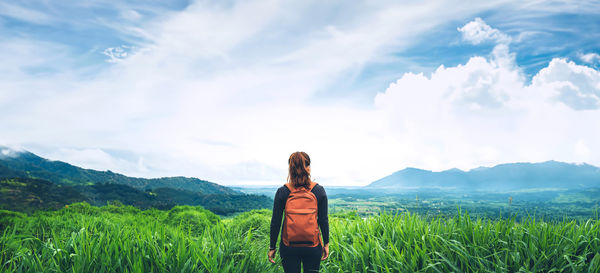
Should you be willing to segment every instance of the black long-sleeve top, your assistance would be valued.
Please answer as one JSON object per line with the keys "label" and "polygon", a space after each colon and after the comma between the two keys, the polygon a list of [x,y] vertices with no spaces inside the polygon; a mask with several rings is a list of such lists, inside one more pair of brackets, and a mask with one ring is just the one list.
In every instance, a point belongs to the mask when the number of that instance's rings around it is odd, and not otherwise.
{"label": "black long-sleeve top", "polygon": [[[282,223],[283,214],[286,202],[291,191],[284,185],[278,189],[275,195],[270,230],[270,248],[274,249],[276,245]],[[321,185],[316,184],[311,191],[317,199],[318,210],[317,221],[323,238],[323,242],[326,246],[329,242],[328,204],[328,199],[325,190]],[[310,247],[293,247],[294,250],[306,250],[310,249],[319,250],[314,252],[320,255],[321,247],[320,245],[312,248]],[[280,251],[282,255],[290,252],[290,247],[286,247],[282,242],[280,245]]]}

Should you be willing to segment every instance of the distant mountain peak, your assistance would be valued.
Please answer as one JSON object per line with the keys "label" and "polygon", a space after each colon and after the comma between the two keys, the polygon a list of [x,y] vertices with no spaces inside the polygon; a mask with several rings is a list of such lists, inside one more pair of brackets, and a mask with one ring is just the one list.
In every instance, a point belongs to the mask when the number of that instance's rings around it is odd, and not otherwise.
{"label": "distant mountain peak", "polygon": [[412,167],[407,167],[405,168],[400,171],[397,172],[417,172],[415,173],[422,172],[431,172],[433,171],[418,168]]}
{"label": "distant mountain peak", "polygon": [[464,172],[463,170],[456,168],[452,168],[445,171],[452,172]]}
{"label": "distant mountain peak", "polygon": [[527,162],[505,163],[489,167],[480,167],[465,171],[455,168],[439,172],[435,172],[414,168],[406,168],[371,183],[366,187],[381,187],[389,189],[444,188],[451,188],[469,190],[483,189],[488,190],[515,190],[541,188],[563,188],[600,187],[600,168],[584,163],[568,163],[552,160],[537,163]]}

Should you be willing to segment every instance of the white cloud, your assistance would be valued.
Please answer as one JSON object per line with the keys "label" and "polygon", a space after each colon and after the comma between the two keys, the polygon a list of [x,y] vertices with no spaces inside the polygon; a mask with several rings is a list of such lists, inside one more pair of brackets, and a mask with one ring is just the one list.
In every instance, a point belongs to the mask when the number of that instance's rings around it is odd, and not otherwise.
{"label": "white cloud", "polygon": [[[514,63],[514,58],[507,51],[506,47],[496,48],[491,59],[482,57],[473,57],[466,64],[447,68],[442,65],[435,71],[429,79],[422,74],[417,75],[410,73],[406,74],[384,92],[377,95],[375,102],[378,107],[389,108],[388,104],[404,103],[399,107],[389,107],[402,111],[409,109],[416,112],[424,105],[438,110],[452,112],[469,112],[490,111],[507,107],[514,92],[519,92],[515,89],[520,87],[523,81],[523,77]],[[424,115],[432,114],[429,119],[434,120],[441,118],[433,111]]]}
{"label": "white cloud", "polygon": [[22,152],[25,151],[20,147],[12,147],[0,146],[0,158],[5,157],[14,157],[18,155]]}
{"label": "white cloud", "polygon": [[144,163],[144,160],[142,156],[138,157],[137,162],[128,161],[111,155],[101,149],[95,148],[85,148],[81,149],[65,148],[59,148],[45,155],[47,159],[54,160],[60,160],[69,163],[76,162],[79,167],[103,171],[108,170],[114,171],[119,170],[128,170],[130,176],[140,176],[148,171],[147,167]]}
{"label": "white cloud", "polygon": [[[3,142],[21,144],[42,155],[90,168],[107,169],[132,175],[149,177],[175,175],[193,176],[225,184],[264,183],[280,184],[285,180],[286,159],[292,151],[305,150],[313,157],[313,173],[321,183],[343,185],[365,184],[406,166],[438,169],[454,167],[468,168],[507,161],[561,159],[566,161],[580,159],[573,151],[573,139],[582,139],[590,150],[590,163],[599,163],[596,127],[588,125],[597,116],[597,110],[577,111],[562,102],[553,76],[539,76],[534,85],[527,85],[502,33],[486,25],[461,28],[471,42],[500,42],[489,56],[474,57],[464,64],[450,67],[442,66],[430,75],[407,73],[375,99],[376,108],[368,101],[361,105],[349,103],[344,90],[337,91],[343,95],[327,101],[318,99],[319,94],[339,88],[331,83],[355,80],[345,75],[355,75],[370,61],[389,57],[390,52],[399,52],[416,42],[421,34],[448,23],[463,20],[504,2],[476,2],[467,9],[455,3],[372,3],[356,6],[332,2],[306,2],[244,1],[226,6],[199,1],[182,11],[163,14],[149,23],[123,26],[123,22],[113,22],[120,34],[134,32],[145,38],[126,56],[110,51],[116,62],[97,74],[55,66],[57,73],[31,76],[24,72],[31,62],[61,65],[64,48],[46,49],[33,40],[20,51],[16,42],[0,55],[10,61],[0,68],[10,74],[0,75],[0,128]],[[580,67],[567,65],[565,69],[573,69],[573,76],[559,82],[572,82],[588,72],[576,72]],[[111,150],[123,150],[139,156],[120,157]],[[2,39],[0,48],[10,43]]]}
{"label": "white cloud", "polygon": [[583,61],[587,63],[592,64],[600,61],[600,55],[596,53],[590,53],[584,54],[580,52],[579,51],[578,56],[582,61]]}
{"label": "white cloud", "polygon": [[108,57],[107,62],[114,63],[122,61],[127,58],[130,54],[130,52],[135,49],[131,46],[123,45],[122,46],[114,47],[110,47],[104,50],[102,53]]}
{"label": "white cloud", "polygon": [[439,170],[455,167],[466,169],[482,165],[492,165],[504,162],[527,161],[539,162],[552,159],[581,162],[590,160],[597,164],[600,158],[589,156],[599,149],[600,129],[597,123],[600,119],[598,103],[600,72],[589,67],[577,65],[564,59],[554,59],[534,76],[531,85],[527,83],[507,46],[498,44],[489,58],[473,57],[465,64],[452,67],[441,66],[428,77],[422,74],[407,73],[374,99],[378,109],[384,113],[391,129],[395,128],[396,140],[410,147],[399,160]]}
{"label": "white cloud", "polygon": [[574,152],[576,156],[577,157],[583,160],[580,161],[583,162],[584,162],[590,159],[591,153],[589,147],[588,147],[583,139],[581,139],[577,141],[574,148]]}
{"label": "white cloud", "polygon": [[140,13],[133,9],[128,9],[124,10],[121,10],[121,17],[127,20],[133,21],[137,21],[141,19],[143,17]]}
{"label": "white cloud", "polygon": [[0,152],[1,156],[0,154],[0,158],[2,156],[6,157],[10,157],[12,154],[11,150],[7,149],[2,149]]}
{"label": "white cloud", "polygon": [[586,66],[578,65],[571,61],[556,58],[552,60],[547,67],[541,70],[538,74],[533,77],[532,82],[534,86],[541,89],[555,100],[559,101],[576,110],[600,109],[600,71],[594,69]]}
{"label": "white cloud", "polygon": [[457,29],[462,33],[463,40],[467,41],[476,45],[485,42],[489,41],[499,43],[510,43],[512,39],[507,35],[503,33],[497,29],[491,27],[479,17]]}
{"label": "white cloud", "polygon": [[[129,174],[139,174],[138,159],[128,159],[121,164],[92,148],[92,153],[85,147],[100,147],[104,149],[126,149],[143,156],[148,176],[181,175],[194,176],[223,183],[241,183],[261,180],[265,183],[281,183],[285,178],[286,159],[291,152],[302,149],[314,153],[315,175],[328,183],[352,184],[376,179],[383,171],[374,161],[365,169],[354,168],[358,162],[349,156],[352,149],[366,158],[376,156],[392,145],[391,140],[379,141],[374,113],[341,102],[317,106],[312,95],[328,87],[337,77],[353,70],[359,70],[367,60],[410,45],[413,37],[452,18],[461,18],[466,11],[449,4],[431,5],[370,5],[357,9],[351,8],[344,17],[328,16],[346,6],[335,3],[320,5],[323,15],[314,14],[314,5],[310,3],[289,3],[284,7],[272,1],[245,1],[226,7],[196,1],[183,11],[170,13],[144,26],[141,32],[149,42],[132,52],[112,48],[105,53],[116,64],[102,73],[76,81],[78,71],[40,77],[17,76],[3,82],[16,92],[0,92],[2,111],[7,112],[7,107],[28,101],[27,108],[10,108],[10,115],[0,115],[0,126],[4,129],[3,139],[9,143],[36,143],[47,147],[41,155],[82,165],[109,168]],[[255,177],[264,172],[239,171],[242,165],[272,173],[264,178]],[[310,14],[313,21],[309,23],[299,14]],[[443,9],[450,18],[434,16]],[[208,139],[235,145],[216,145]],[[275,169],[281,171],[279,180],[274,178]],[[30,54],[24,54],[23,59],[36,59]],[[376,149],[361,144],[379,145]],[[258,161],[264,167],[255,167]],[[62,152],[46,152],[55,149]]]}

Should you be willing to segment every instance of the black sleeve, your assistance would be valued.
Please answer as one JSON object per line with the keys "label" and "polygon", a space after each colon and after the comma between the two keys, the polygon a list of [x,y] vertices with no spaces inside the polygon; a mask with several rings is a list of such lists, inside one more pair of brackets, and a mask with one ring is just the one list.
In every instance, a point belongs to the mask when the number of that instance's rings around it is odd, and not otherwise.
{"label": "black sleeve", "polygon": [[319,185],[316,194],[318,205],[318,217],[317,221],[322,233],[323,241],[324,245],[329,244],[329,234],[328,211],[328,201],[326,193],[324,188]]}
{"label": "black sleeve", "polygon": [[270,248],[272,249],[276,248],[276,245],[281,226],[282,222],[282,218],[286,199],[289,194],[289,190],[286,191],[287,188],[284,186],[278,189],[275,195],[272,213],[272,217],[270,227]]}

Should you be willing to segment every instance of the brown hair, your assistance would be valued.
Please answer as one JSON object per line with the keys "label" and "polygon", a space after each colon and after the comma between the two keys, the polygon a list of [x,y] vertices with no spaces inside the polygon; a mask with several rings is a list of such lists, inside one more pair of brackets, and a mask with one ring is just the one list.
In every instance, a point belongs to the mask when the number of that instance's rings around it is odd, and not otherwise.
{"label": "brown hair", "polygon": [[288,177],[287,179],[290,184],[296,188],[301,187],[309,188],[311,182],[310,175],[308,168],[310,165],[310,157],[304,152],[295,152],[290,155],[288,162],[289,166]]}

